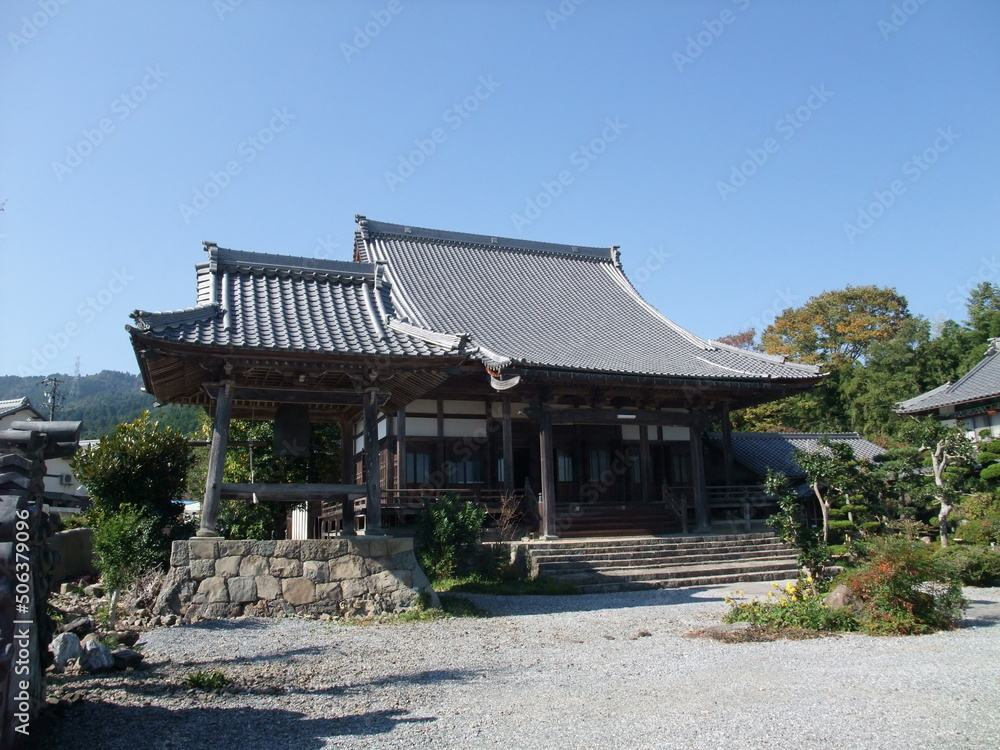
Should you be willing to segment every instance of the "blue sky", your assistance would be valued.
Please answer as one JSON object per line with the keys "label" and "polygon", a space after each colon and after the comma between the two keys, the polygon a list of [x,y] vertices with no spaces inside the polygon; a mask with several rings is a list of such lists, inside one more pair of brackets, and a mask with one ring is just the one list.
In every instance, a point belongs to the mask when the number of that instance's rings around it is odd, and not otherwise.
{"label": "blue sky", "polygon": [[6,0],[0,10],[0,202],[0,250],[4,272],[0,374],[71,372],[78,356],[82,371],[138,370],[124,329],[131,311],[180,309],[195,303],[193,265],[203,260],[202,239],[230,248],[349,260],[356,213],[388,222],[572,244],[620,245],[624,267],[644,296],[670,318],[706,338],[766,325],[776,313],[825,290],[863,284],[894,285],[923,316],[962,319],[967,288],[981,280],[1000,282],[1000,98],[1000,4],[987,0],[780,2],[776,0],[520,2],[178,0],[168,3],[65,0]]}

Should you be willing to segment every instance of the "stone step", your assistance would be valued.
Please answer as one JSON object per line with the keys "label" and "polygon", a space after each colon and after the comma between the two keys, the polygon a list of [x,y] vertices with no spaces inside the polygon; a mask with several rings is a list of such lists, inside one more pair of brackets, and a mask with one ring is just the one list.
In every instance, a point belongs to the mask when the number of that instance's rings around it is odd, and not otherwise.
{"label": "stone step", "polygon": [[735,562],[727,564],[715,564],[703,565],[699,564],[662,567],[572,573],[558,576],[558,580],[581,586],[596,583],[627,581],[631,582],[660,581],[698,577],[755,574],[761,573],[773,576],[775,572],[795,570],[797,576],[797,567],[794,560],[780,560]]}
{"label": "stone step", "polygon": [[647,545],[638,545],[615,548],[596,548],[592,550],[569,550],[557,552],[532,554],[533,559],[540,563],[586,560],[624,560],[648,557],[666,559],[673,556],[681,556],[707,554],[753,553],[759,551],[794,551],[779,541],[744,544],[724,544],[667,546]]}
{"label": "stone step", "polygon": [[645,536],[577,539],[527,543],[527,548],[534,553],[542,553],[556,551],[642,545],[675,545],[694,544],[699,545],[708,544],[729,543],[752,540],[778,540],[772,532],[753,533],[723,535]]}
{"label": "stone step", "polygon": [[747,583],[751,582],[793,580],[799,576],[798,568],[789,568],[784,570],[753,572],[745,572],[737,574],[715,575],[703,575],[661,580],[604,582],[578,585],[580,592],[586,594],[607,593],[702,586]]}
{"label": "stone step", "polygon": [[752,560],[789,560],[794,561],[796,557],[785,550],[775,550],[771,551],[760,551],[737,554],[691,555],[660,558],[646,556],[623,560],[582,560],[553,562],[549,561],[538,561],[536,567],[539,572],[551,577],[571,573],[585,571],[626,570],[644,568],[663,568],[688,564],[720,564]]}

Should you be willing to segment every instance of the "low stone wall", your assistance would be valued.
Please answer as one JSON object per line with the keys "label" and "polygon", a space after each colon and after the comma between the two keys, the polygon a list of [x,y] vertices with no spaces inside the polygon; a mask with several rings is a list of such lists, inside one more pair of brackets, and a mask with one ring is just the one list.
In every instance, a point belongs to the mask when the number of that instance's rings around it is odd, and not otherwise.
{"label": "low stone wall", "polygon": [[240,541],[200,539],[173,542],[170,571],[154,609],[158,615],[179,614],[189,621],[201,618],[220,618],[240,616],[274,616],[282,614],[328,614],[338,616],[365,616],[402,611],[414,606],[423,592],[435,603],[436,596],[415,558],[412,538],[358,537],[329,540]]}

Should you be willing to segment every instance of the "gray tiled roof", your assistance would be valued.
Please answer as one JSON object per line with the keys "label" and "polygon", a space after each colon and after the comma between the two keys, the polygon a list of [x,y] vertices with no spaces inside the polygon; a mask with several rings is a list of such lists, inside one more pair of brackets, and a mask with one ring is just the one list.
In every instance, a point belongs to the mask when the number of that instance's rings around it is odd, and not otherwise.
{"label": "gray tiled roof", "polygon": [[[229,250],[208,244],[209,262],[198,267],[199,283],[198,305],[190,308],[167,312],[134,311],[135,331],[161,341],[229,348],[368,355],[389,355],[426,357],[459,355],[463,341],[412,328],[403,333],[386,323],[394,313],[388,285],[373,264],[341,262]],[[201,284],[206,268],[212,277],[208,283]]]}
{"label": "gray tiled roof", "polygon": [[[802,478],[805,472],[794,462],[793,452],[796,448],[812,453],[820,451],[819,440],[825,437],[833,442],[848,443],[853,449],[856,456],[870,460],[885,453],[884,449],[864,439],[857,433],[732,433],[732,450],[734,459],[763,477],[769,467],[792,478]],[[709,433],[707,438],[720,447],[722,443],[721,433]]]}
{"label": "gray tiled roof", "polygon": [[978,363],[964,376],[954,383],[949,382],[932,390],[898,404],[896,411],[901,414],[914,414],[935,412],[941,407],[953,406],[988,399],[1000,399],[1000,356],[997,356],[1000,349],[1000,339],[992,339],[982,360]]}
{"label": "gray tiled roof", "polygon": [[816,379],[818,368],[788,363],[782,358],[751,353],[697,337],[667,319],[641,298],[623,273],[616,248],[569,246],[425,229],[372,221],[360,216],[355,250],[362,261],[384,264],[397,311],[411,323],[444,333],[467,334],[476,356],[492,367],[502,368],[513,363],[574,370],[712,379],[791,380]]}
{"label": "gray tiled roof", "polygon": [[31,404],[28,397],[4,400],[0,400],[0,418],[13,414],[24,409],[28,409],[40,417],[41,415]]}

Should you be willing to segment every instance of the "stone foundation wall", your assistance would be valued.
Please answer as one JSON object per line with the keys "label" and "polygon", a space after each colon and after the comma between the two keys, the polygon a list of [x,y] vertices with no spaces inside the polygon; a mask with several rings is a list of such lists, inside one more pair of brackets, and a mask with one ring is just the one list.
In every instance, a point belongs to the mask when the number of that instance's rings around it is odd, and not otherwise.
{"label": "stone foundation wall", "polygon": [[274,616],[282,614],[328,614],[336,616],[365,616],[402,611],[414,606],[423,592],[436,599],[431,585],[415,559],[412,538],[358,537],[329,540],[240,541],[200,539],[173,542],[170,572],[155,606],[156,614],[180,614],[188,621],[203,618],[220,618],[242,616]]}

